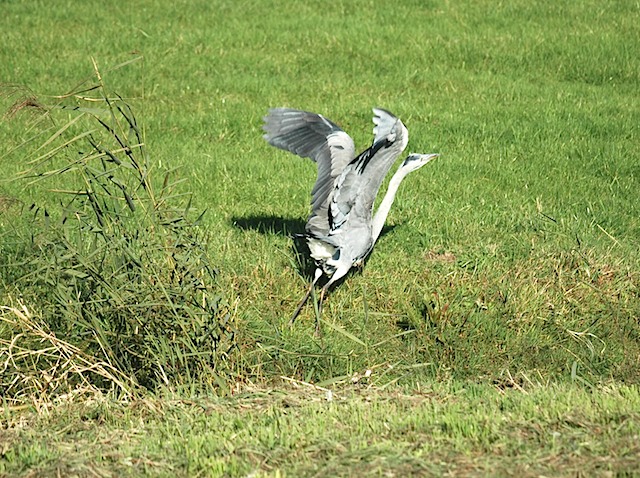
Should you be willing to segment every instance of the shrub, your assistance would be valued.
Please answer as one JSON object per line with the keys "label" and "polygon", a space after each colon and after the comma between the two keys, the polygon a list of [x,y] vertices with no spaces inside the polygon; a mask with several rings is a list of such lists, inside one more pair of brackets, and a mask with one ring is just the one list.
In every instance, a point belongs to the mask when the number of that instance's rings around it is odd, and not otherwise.
{"label": "shrub", "polygon": [[[0,362],[3,369],[0,392],[5,397],[26,393],[19,383],[37,384],[42,381],[23,379],[31,373],[63,373],[54,365],[82,355],[87,363],[99,364],[110,373],[97,373],[86,365],[84,373],[65,373],[66,388],[88,382],[101,390],[115,386],[129,392],[139,386],[150,388],[198,380],[220,384],[225,382],[226,361],[235,343],[231,314],[215,284],[216,269],[207,260],[205,235],[199,226],[202,214],[192,219],[189,195],[177,192],[174,170],[161,172],[149,158],[143,134],[130,104],[117,95],[109,94],[96,67],[96,83],[79,94],[65,95],[61,103],[49,107],[34,97],[20,99],[11,112],[35,108],[39,112],[36,124],[46,120],[54,132],[27,156],[29,169],[19,175],[33,186],[47,182],[58,201],[46,207],[31,205],[25,227],[3,234],[4,261],[0,262],[0,274],[30,307],[18,304],[5,308],[0,333]],[[30,148],[40,135],[22,146]],[[60,342],[69,346],[61,353]],[[34,352],[21,355],[18,350]],[[47,349],[52,353],[35,353]]]}

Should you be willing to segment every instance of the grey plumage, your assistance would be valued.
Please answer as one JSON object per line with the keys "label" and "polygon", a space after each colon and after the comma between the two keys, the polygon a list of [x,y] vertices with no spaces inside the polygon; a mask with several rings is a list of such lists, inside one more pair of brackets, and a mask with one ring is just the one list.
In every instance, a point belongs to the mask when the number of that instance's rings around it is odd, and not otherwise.
{"label": "grey plumage", "polygon": [[395,161],[405,148],[408,141],[408,131],[399,119],[387,111],[374,107],[374,140],[370,147],[356,156],[353,140],[337,125],[319,114],[285,108],[270,109],[264,120],[265,139],[273,146],[313,160],[318,164],[318,176],[312,191],[311,214],[306,225],[306,235],[311,254],[318,266],[312,284],[294,314],[292,321],[296,318],[315,284],[323,273],[330,279],[321,290],[320,305],[328,288],[336,281],[345,275],[352,266],[360,263],[370,253],[379,234],[400,181],[411,170],[415,170],[437,155],[413,155],[404,162],[394,177],[399,177],[390,198],[388,192],[374,219],[373,207],[376,196],[384,178]]}
{"label": "grey plumage", "polygon": [[352,139],[336,125],[321,115],[287,108],[269,109],[269,114],[264,118],[265,122],[263,128],[265,132],[264,138],[272,145],[300,156],[309,158],[318,164],[318,170],[317,179],[311,193],[312,197],[311,203],[312,211],[307,228],[307,232],[322,235],[328,233],[327,214],[329,199],[333,189],[334,181],[344,168],[353,159],[355,152],[355,147]]}

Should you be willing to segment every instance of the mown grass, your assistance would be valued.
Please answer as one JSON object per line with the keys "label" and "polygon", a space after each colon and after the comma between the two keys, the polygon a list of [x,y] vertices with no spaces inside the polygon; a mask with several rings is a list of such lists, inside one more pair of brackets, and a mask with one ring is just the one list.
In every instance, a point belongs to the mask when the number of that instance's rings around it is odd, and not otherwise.
{"label": "mown grass", "polygon": [[[159,165],[180,170],[194,194],[194,208],[204,210],[211,262],[219,269],[218,286],[233,308],[239,346],[232,362],[238,382],[278,384],[280,375],[331,387],[371,368],[371,385],[389,390],[439,389],[438,381],[463,390],[460,413],[451,415],[452,429],[489,423],[507,448],[524,435],[520,458],[505,460],[503,474],[522,464],[523,473],[554,468],[566,475],[582,468],[596,472],[604,459],[630,470],[638,449],[616,462],[613,450],[634,434],[613,432],[637,426],[638,416],[608,420],[611,411],[633,402],[628,395],[605,391],[639,383],[640,341],[638,166],[640,10],[634,2],[411,2],[359,2],[168,3],[138,2],[134,5],[5,3],[1,24],[4,37],[0,80],[24,84],[40,95],[65,93],[91,73],[91,56],[105,69],[142,53],[145,61],[105,74],[105,81],[132,104],[143,125],[149,153]],[[293,329],[286,323],[305,286],[289,234],[303,231],[315,165],[271,148],[261,139],[260,119],[268,107],[281,105],[321,112],[341,125],[362,148],[370,142],[370,107],[383,106],[401,117],[410,130],[409,150],[442,153],[442,158],[405,180],[389,219],[389,226],[362,272],[351,274],[326,302],[322,337],[313,336],[312,309],[306,309]],[[273,421],[299,439],[320,428],[318,455],[295,454],[283,459],[267,445],[254,445],[260,453],[233,455],[238,461],[214,462],[223,451],[194,444],[196,432],[175,436],[176,422],[157,420],[176,445],[174,458],[153,458],[144,472],[185,473],[201,470],[239,475],[252,471],[345,474],[355,460],[372,461],[345,436],[329,437],[333,423],[311,407],[303,418],[316,425],[296,430],[290,422]],[[403,475],[400,457],[407,455],[410,471],[421,474],[487,472],[500,463],[473,433],[456,435],[458,455],[447,455],[450,442],[431,441],[416,434],[413,447],[373,447],[375,454],[394,461],[396,474]],[[468,411],[502,400],[498,387],[512,382],[508,377],[536,377],[541,384],[533,395],[544,396],[525,419],[497,407],[476,418]],[[23,189],[22,183],[2,182],[0,190],[0,228],[11,228],[21,221],[19,204],[53,202],[47,190]],[[593,399],[599,403],[564,434],[564,425],[545,414],[556,402],[586,405]],[[46,427],[17,432],[12,424],[11,472],[29,469],[27,439]],[[380,435],[378,416],[338,411],[340,423],[357,416],[363,446]],[[56,465],[86,458],[55,446],[54,436],[45,434],[36,453],[53,453]],[[2,122],[0,141],[10,147],[25,136],[19,120]],[[117,436],[133,411],[105,405],[117,417],[98,432]],[[256,432],[271,429],[251,413],[232,422]],[[0,162],[4,178],[24,168],[15,155]],[[380,397],[380,416],[411,414]],[[420,419],[427,431],[440,412],[427,407]],[[144,457],[133,433],[126,457]],[[53,424],[75,423],[72,412],[63,408]],[[448,407],[446,391],[425,402]],[[222,404],[207,417],[230,417]],[[196,411],[178,408],[186,424]],[[333,470],[318,468],[328,453]],[[531,400],[521,391],[510,391],[515,400]],[[283,403],[274,399],[273,413],[284,413]],[[342,445],[356,452],[330,455]],[[193,427],[221,428],[215,420]],[[238,447],[232,431],[224,443]],[[593,435],[593,447],[578,447]],[[562,441],[556,453],[553,436]]]}
{"label": "mown grass", "polygon": [[9,420],[10,429],[0,432],[5,446],[3,465],[5,473],[19,473],[28,470],[37,476],[140,476],[444,476],[538,476],[546,474],[604,476],[635,470],[640,456],[637,439],[640,399],[637,387],[606,386],[593,393],[581,387],[542,386],[528,382],[517,389],[495,388],[489,385],[434,383],[432,388],[379,393],[362,383],[336,392],[328,402],[326,392],[303,386],[245,392],[232,399],[165,397],[149,399],[126,405],[98,400],[58,407],[23,416],[30,421],[28,427]]}

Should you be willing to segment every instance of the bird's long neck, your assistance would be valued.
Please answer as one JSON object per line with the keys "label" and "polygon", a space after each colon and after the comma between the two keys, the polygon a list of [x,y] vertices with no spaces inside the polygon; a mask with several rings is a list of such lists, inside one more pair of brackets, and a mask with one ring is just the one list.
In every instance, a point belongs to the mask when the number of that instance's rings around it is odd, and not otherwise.
{"label": "bird's long neck", "polygon": [[384,197],[377,209],[372,222],[372,234],[373,242],[375,243],[381,232],[394,200],[400,184],[402,181],[410,171],[401,166],[393,176],[389,183],[388,188]]}

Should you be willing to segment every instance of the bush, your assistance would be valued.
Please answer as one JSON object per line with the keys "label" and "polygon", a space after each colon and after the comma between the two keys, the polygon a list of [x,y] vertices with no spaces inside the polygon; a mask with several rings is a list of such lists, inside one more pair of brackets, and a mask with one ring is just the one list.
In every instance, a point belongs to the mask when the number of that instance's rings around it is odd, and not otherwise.
{"label": "bush", "polygon": [[[199,380],[220,384],[225,382],[226,361],[235,341],[231,315],[215,285],[216,270],[207,260],[204,234],[198,226],[202,216],[191,219],[189,195],[176,193],[175,171],[165,171],[157,182],[158,171],[148,156],[142,131],[129,104],[117,95],[109,95],[96,68],[97,82],[80,95],[65,95],[66,99],[75,98],[76,104],[45,105],[36,98],[19,99],[11,112],[35,108],[39,113],[37,123],[46,118],[54,132],[27,157],[30,169],[20,175],[34,186],[45,179],[60,202],[46,207],[31,206],[26,226],[3,234],[4,261],[0,262],[0,277],[12,283],[13,294],[29,305],[17,304],[5,308],[0,333],[0,367],[4,368],[0,382],[0,393],[6,397],[26,393],[19,383],[41,383],[23,378],[30,373],[63,373],[53,365],[81,353],[85,361],[103,366],[110,373],[97,373],[87,366],[85,373],[65,374],[65,388],[88,382],[101,390],[115,386],[129,392],[139,386],[150,388]],[[19,354],[18,350],[42,351],[49,348],[52,353]],[[63,354],[55,343],[69,345]],[[62,126],[57,125],[61,116],[66,116]],[[97,95],[86,99],[87,90]]]}

